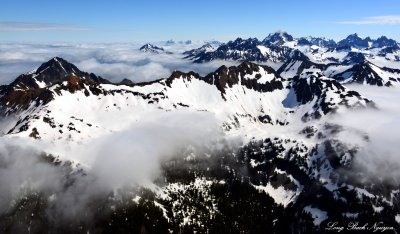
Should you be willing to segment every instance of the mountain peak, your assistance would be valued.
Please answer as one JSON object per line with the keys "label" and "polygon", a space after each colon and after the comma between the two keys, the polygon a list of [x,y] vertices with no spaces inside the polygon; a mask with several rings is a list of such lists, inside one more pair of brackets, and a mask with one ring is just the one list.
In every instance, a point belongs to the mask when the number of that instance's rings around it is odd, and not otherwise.
{"label": "mountain peak", "polygon": [[127,78],[125,78],[121,80],[118,84],[125,85],[132,85],[135,83],[133,81]]}
{"label": "mountain peak", "polygon": [[164,51],[165,50],[161,47],[159,47],[149,43],[148,43],[144,45],[138,49],[143,52],[159,53]]}
{"label": "mountain peak", "polygon": [[193,59],[200,56],[206,54],[204,53],[215,51],[216,48],[209,43],[207,43],[198,48],[183,52],[183,55],[185,55],[185,58],[192,59]]}
{"label": "mountain peak", "polygon": [[55,57],[42,64],[35,70],[31,72],[18,76],[15,81],[11,83],[9,87],[20,90],[24,90],[42,88],[52,85],[63,80],[68,76],[79,76],[84,77],[85,73],[79,70],[76,66],[60,57]]}
{"label": "mountain peak", "polygon": [[166,51],[165,52],[164,48],[153,45],[153,44],[148,43],[144,45],[138,49],[142,52],[150,53],[154,54],[158,54],[163,53],[172,54],[172,52]]}
{"label": "mountain peak", "polygon": [[292,41],[294,40],[292,36],[285,31],[277,31],[277,32],[269,34],[263,41],[263,44],[267,45],[274,44],[276,45],[280,45],[286,42]]}
{"label": "mountain peak", "polygon": [[395,40],[387,38],[386,36],[381,36],[374,41],[372,46],[375,47],[380,47],[378,48],[387,47],[398,47],[398,43]]}
{"label": "mountain peak", "polygon": [[80,70],[73,64],[60,57],[55,57],[42,64],[35,70],[31,72],[23,74],[19,76],[9,85],[8,84],[8,89],[23,90],[32,90],[37,89],[44,88],[65,80],[65,78],[71,76],[78,77],[82,79],[87,79],[97,83],[110,83],[109,81],[93,74],[89,74]]}
{"label": "mountain peak", "polygon": [[353,33],[353,34],[348,35],[347,38],[360,38],[357,33]]}
{"label": "mountain peak", "polygon": [[36,75],[40,74],[45,71],[49,69],[55,70],[59,70],[61,73],[65,73],[65,75],[69,75],[73,73],[79,73],[81,72],[76,66],[60,57],[54,57],[48,61],[44,63],[36,70]]}
{"label": "mountain peak", "polygon": [[340,47],[349,46],[359,48],[365,48],[369,47],[369,42],[373,41],[368,37],[363,39],[356,33],[348,35],[345,39],[344,39],[338,42],[338,46]]}

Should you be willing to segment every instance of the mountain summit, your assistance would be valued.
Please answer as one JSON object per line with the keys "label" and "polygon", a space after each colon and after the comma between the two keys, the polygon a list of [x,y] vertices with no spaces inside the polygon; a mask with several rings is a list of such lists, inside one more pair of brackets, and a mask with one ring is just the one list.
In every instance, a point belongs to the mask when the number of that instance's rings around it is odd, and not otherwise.
{"label": "mountain summit", "polygon": [[165,53],[165,52],[164,48],[160,47],[158,47],[154,45],[148,43],[144,45],[139,49],[139,50],[143,52],[156,54]]}
{"label": "mountain summit", "polygon": [[290,35],[285,31],[277,31],[277,32],[269,34],[262,42],[264,45],[281,45],[285,43],[286,42],[290,42],[294,40],[292,36]]}

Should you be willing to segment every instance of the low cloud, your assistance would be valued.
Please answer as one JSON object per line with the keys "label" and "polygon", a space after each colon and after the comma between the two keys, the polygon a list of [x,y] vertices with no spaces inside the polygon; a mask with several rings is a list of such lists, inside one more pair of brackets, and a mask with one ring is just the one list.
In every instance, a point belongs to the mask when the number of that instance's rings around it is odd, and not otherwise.
{"label": "low cloud", "polygon": [[114,189],[120,188],[126,186],[134,186],[138,185],[142,186],[151,185],[152,181],[161,173],[160,169],[161,163],[177,155],[188,146],[201,151],[202,148],[210,147],[222,139],[223,135],[218,123],[213,114],[207,112],[201,113],[197,113],[182,111],[160,113],[156,116],[150,116],[145,120],[140,121],[136,123],[127,130],[115,133],[100,139],[95,139],[82,149],[77,149],[71,153],[81,159],[81,163],[88,166],[90,172],[95,175],[101,181],[101,185]]}
{"label": "low cloud", "polygon": [[399,25],[400,23],[400,15],[389,15],[385,16],[377,16],[364,18],[360,20],[342,21],[336,22],[340,24],[359,25]]}
{"label": "low cloud", "polygon": [[[356,90],[364,96],[374,101],[376,105],[377,109],[359,110],[350,111],[336,117],[332,120],[338,124],[344,126],[344,131],[339,135],[339,139],[346,143],[358,145],[358,151],[354,160],[354,166],[365,171],[365,173],[372,178],[377,178],[391,182],[400,181],[400,144],[400,106],[395,103],[400,97],[400,88],[392,88],[357,85],[350,85],[350,88]],[[369,136],[366,142],[364,136]]]}
{"label": "low cloud", "polygon": [[130,79],[135,82],[149,81],[169,77],[174,70],[180,70],[185,72],[192,71],[205,75],[214,70],[223,64],[230,65],[238,64],[237,62],[215,61],[204,64],[194,64],[191,60],[183,59],[183,51],[195,48],[201,46],[205,42],[194,42],[190,44],[180,44],[166,45],[161,41],[156,45],[164,47],[166,51],[172,52],[172,54],[154,54],[141,52],[139,49],[143,44],[133,43],[116,43],[112,44],[96,43],[77,43],[73,44],[67,43],[38,44],[18,43],[0,43],[0,80],[0,84],[7,84],[14,80],[18,75],[31,71],[50,59],[57,56],[61,57],[74,64],[83,71],[95,73],[113,82],[118,82],[125,78]]}
{"label": "low cloud", "polygon": [[[52,165],[45,160],[39,148],[47,147],[27,138],[22,144],[20,138],[0,138],[0,168],[0,214],[4,214],[18,198],[31,193],[39,192],[52,197],[48,212],[50,216],[62,217],[67,220],[73,220],[81,214],[88,212],[88,207],[94,198],[112,193],[116,193],[140,187],[155,188],[154,180],[161,176],[161,164],[175,157],[186,157],[185,152],[194,152],[197,157],[202,157],[207,150],[217,149],[221,148],[225,138],[213,114],[206,112],[195,113],[186,111],[178,111],[174,112],[166,112],[156,116],[150,116],[145,120],[136,123],[126,130],[112,133],[104,137],[96,138],[84,146],[67,150],[66,158],[79,158],[80,168],[84,170],[84,174],[67,171],[61,167]],[[72,179],[73,183],[68,182],[67,178]]]}

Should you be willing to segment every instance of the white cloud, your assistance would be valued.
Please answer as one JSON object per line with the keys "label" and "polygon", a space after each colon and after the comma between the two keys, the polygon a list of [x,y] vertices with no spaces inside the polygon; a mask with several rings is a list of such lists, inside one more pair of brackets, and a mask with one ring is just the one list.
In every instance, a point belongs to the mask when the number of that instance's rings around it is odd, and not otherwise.
{"label": "white cloud", "polygon": [[[400,97],[400,88],[377,87],[360,85],[350,85],[349,88],[357,91],[364,96],[374,101],[377,107],[376,111],[371,109],[350,111],[344,114],[336,116],[332,121],[340,125],[344,126],[345,131],[340,134],[339,139],[347,143],[351,143],[360,146],[355,158],[355,166],[366,171],[367,174],[372,177],[386,179],[390,182],[394,180],[399,182],[400,178],[400,148],[399,144],[400,140],[400,106],[395,103]],[[368,141],[362,139],[365,133],[368,137]]]}
{"label": "white cloud", "polygon": [[95,138],[88,144],[67,150],[69,154],[79,158],[85,172],[85,177],[77,173],[68,174],[75,181],[67,186],[65,178],[68,171],[48,164],[40,155],[43,148],[48,148],[45,144],[29,139],[12,138],[0,137],[0,203],[0,216],[7,210],[15,199],[29,192],[41,191],[48,195],[53,194],[56,201],[49,209],[47,214],[54,217],[60,215],[64,218],[75,220],[81,214],[87,214],[90,204],[96,197],[114,192],[116,193],[139,186],[154,188],[154,180],[162,175],[162,164],[172,158],[185,157],[191,152],[195,153],[197,157],[203,157],[206,151],[218,150],[225,142],[224,134],[218,126],[218,122],[213,114],[206,112],[192,112],[183,110],[174,112],[166,112],[159,115],[152,115],[145,119],[134,124],[126,130],[112,133],[107,136]]}
{"label": "white cloud", "polygon": [[170,45],[166,46],[162,43],[155,43],[159,46],[163,46],[166,51],[174,52],[171,54],[154,54],[144,53],[138,50],[144,44],[132,43],[63,43],[41,44],[17,43],[0,43],[0,84],[7,84],[14,80],[17,76],[32,70],[38,67],[43,63],[56,56],[61,57],[74,64],[82,71],[91,72],[101,76],[113,82],[118,82],[125,78],[130,79],[135,82],[149,81],[169,77],[174,70],[180,70],[185,72],[194,71],[203,75],[213,71],[223,64],[228,65],[235,65],[239,62],[215,61],[204,64],[195,64],[191,61],[183,58],[182,51],[189,50],[201,46],[204,42],[200,41],[188,45],[182,44]]}
{"label": "white cloud", "polygon": [[64,24],[46,23],[24,22],[0,22],[0,31],[77,31],[88,30],[88,28],[85,28],[80,26],[69,24]]}
{"label": "white cloud", "polygon": [[399,25],[400,23],[400,15],[388,15],[386,16],[377,16],[364,18],[360,20],[344,21],[340,21],[336,23],[342,24],[361,25]]}

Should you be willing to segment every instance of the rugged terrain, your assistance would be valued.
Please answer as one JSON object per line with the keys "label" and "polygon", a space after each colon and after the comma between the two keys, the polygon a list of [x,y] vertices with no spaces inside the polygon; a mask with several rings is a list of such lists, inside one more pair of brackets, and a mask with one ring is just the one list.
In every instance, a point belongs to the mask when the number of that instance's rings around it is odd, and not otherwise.
{"label": "rugged terrain", "polygon": [[[0,216],[0,228],[7,233],[63,233],[140,232],[144,233],[187,232],[262,233],[266,230],[277,233],[300,232],[324,232],[328,222],[384,222],[385,226],[400,228],[399,185],[394,177],[389,181],[369,175],[365,169],[354,165],[354,160],[363,144],[368,144],[369,136],[362,132],[354,133],[360,144],[343,140],[341,136],[349,130],[331,121],[336,115],[359,110],[376,109],[373,101],[346,87],[346,83],[361,83],[365,85],[396,86],[400,80],[400,71],[377,63],[383,59],[377,55],[371,58],[364,51],[396,50],[385,54],[386,58],[399,53],[390,39],[360,40],[355,34],[338,43],[314,38],[293,39],[289,34],[282,33],[269,36],[261,42],[256,39],[236,40],[212,49],[209,45],[184,54],[198,63],[217,59],[251,60],[232,67],[223,66],[205,76],[192,72],[175,71],[169,77],[145,83],[128,82],[116,84],[94,74],[81,71],[74,65],[59,57],[53,58],[32,72],[21,75],[13,83],[0,87],[1,139],[25,141],[41,147],[35,163],[50,166],[61,174],[61,188],[41,190],[25,185]],[[173,118],[176,129],[189,129],[189,136],[197,135],[191,127],[200,121],[201,128],[219,132],[203,143],[198,137],[165,152],[170,156],[157,160],[160,170],[149,183],[136,186],[108,187],[100,189],[71,219],[60,206],[67,198],[79,204],[87,189],[78,195],[71,192],[78,188],[82,189],[98,179],[92,175],[93,164],[74,149],[89,148],[111,135],[129,130],[138,123],[145,123],[158,116],[168,116],[154,122],[153,128],[158,128]],[[196,120],[185,124],[185,116],[200,115],[200,119],[212,116],[213,124]],[[6,145],[6,151],[0,151],[5,169],[10,161],[6,154],[15,147]],[[141,135],[136,133],[136,138],[117,139],[140,147]],[[107,159],[118,158],[113,152],[105,151]],[[155,142],[152,148],[171,149]],[[166,138],[177,139],[171,130]],[[244,52],[231,52],[233,43],[236,49]],[[276,64],[272,67],[264,64],[271,61]],[[358,48],[359,52],[353,52],[353,46]]]}

